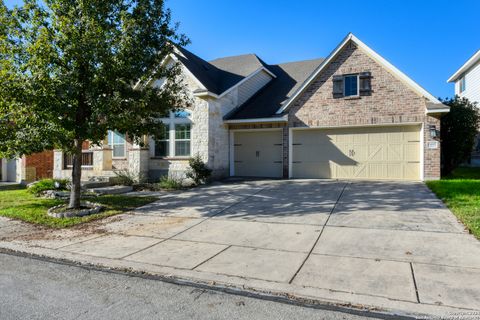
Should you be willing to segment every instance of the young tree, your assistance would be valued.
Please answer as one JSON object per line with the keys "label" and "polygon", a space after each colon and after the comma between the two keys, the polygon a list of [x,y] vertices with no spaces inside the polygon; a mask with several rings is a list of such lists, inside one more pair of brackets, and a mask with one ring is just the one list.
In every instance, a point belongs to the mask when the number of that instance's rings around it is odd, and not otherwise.
{"label": "young tree", "polygon": [[477,135],[480,122],[480,114],[478,109],[475,104],[471,102],[467,99],[456,96],[456,97],[442,101],[446,105],[450,106],[450,112],[441,118],[441,140],[443,164],[443,168],[444,174],[448,174],[459,165],[468,159],[472,151],[476,135]]}
{"label": "young tree", "polygon": [[[189,40],[177,31],[178,24],[172,24],[170,12],[161,0],[26,0],[22,6],[10,9],[0,0],[0,157],[12,157],[37,152],[47,149],[58,148],[73,156],[72,185],[69,207],[80,208],[80,190],[82,142],[87,140],[94,144],[101,144],[108,130],[115,130],[126,135],[141,145],[143,134],[157,135],[159,127],[157,120],[167,111],[188,103],[177,65],[169,66],[161,63],[174,49],[175,45],[185,45]],[[155,79],[166,79],[161,86],[146,85]]]}

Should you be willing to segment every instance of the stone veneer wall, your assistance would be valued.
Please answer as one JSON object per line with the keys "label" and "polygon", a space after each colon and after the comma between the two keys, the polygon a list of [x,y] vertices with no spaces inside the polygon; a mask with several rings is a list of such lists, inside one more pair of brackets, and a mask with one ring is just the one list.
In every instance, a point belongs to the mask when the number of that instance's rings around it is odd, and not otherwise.
{"label": "stone veneer wall", "polygon": [[[440,179],[440,149],[428,149],[427,145],[431,139],[428,133],[428,124],[435,124],[440,129],[439,120],[426,115],[426,100],[410,88],[366,54],[351,41],[311,84],[294,103],[289,110],[289,127],[315,127],[338,126],[424,123],[425,131],[424,141],[425,145],[424,166],[425,179]],[[371,95],[354,98],[343,97],[339,98],[333,98],[333,76],[338,75],[358,73],[370,71],[372,76],[371,83],[372,91]],[[284,132],[284,157],[288,152],[288,132]],[[284,161],[285,172],[288,172],[288,161]]]}
{"label": "stone veneer wall", "polygon": [[[208,163],[209,159],[209,143],[208,139],[209,135],[209,106],[208,101],[194,96],[193,93],[198,87],[197,82],[189,76],[187,76],[188,72],[182,72],[182,80],[188,88],[187,94],[192,103],[188,109],[191,114],[191,156],[199,154],[203,161]],[[151,145],[148,157],[148,175],[151,180],[156,180],[165,175],[176,178],[181,178],[185,176],[185,171],[188,167],[188,159],[184,158],[155,158],[153,147]]]}

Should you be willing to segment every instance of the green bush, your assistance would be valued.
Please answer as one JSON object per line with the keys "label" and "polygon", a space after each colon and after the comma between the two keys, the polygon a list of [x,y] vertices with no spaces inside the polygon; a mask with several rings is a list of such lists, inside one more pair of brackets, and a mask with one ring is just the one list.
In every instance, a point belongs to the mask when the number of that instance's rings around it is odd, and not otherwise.
{"label": "green bush", "polygon": [[206,183],[211,175],[212,170],[208,168],[204,162],[202,160],[199,154],[197,154],[197,155],[189,159],[189,164],[190,168],[187,170],[186,175],[187,177],[192,179],[197,185],[202,183]]}
{"label": "green bush", "polygon": [[180,180],[167,177],[168,176],[163,176],[157,184],[159,190],[160,189],[175,190],[183,188],[182,182]]}
{"label": "green bush", "polygon": [[[33,194],[38,195],[42,192],[48,190],[67,190],[69,186],[69,180],[67,179],[43,179],[32,184],[28,189],[29,192]],[[58,185],[58,187],[56,187],[56,182]]]}
{"label": "green bush", "polygon": [[127,186],[131,186],[135,184],[143,182],[143,177],[137,175],[127,170],[121,170],[119,171],[114,171],[115,176],[113,179],[113,183],[115,184]]}
{"label": "green bush", "polygon": [[480,121],[480,113],[475,103],[471,102],[467,99],[456,96],[455,98],[441,101],[450,107],[450,112],[443,116],[441,120],[441,134],[442,169],[442,175],[446,175],[450,173],[457,167],[469,158],[473,149],[475,138],[477,134]]}

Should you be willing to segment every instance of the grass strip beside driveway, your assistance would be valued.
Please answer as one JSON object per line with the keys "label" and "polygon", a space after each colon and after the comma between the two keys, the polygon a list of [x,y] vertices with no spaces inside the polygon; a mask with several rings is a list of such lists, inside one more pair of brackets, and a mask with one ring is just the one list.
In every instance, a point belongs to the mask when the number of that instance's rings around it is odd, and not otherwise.
{"label": "grass strip beside driveway", "polygon": [[106,195],[87,199],[91,201],[102,204],[107,208],[101,213],[83,217],[63,218],[54,218],[47,215],[47,210],[53,206],[65,203],[65,200],[48,199],[37,197],[29,193],[24,186],[17,185],[10,185],[6,186],[0,186],[0,216],[18,219],[28,222],[54,228],[64,228],[122,213],[152,202],[158,199],[154,197],[136,197],[121,195]]}
{"label": "grass strip beside driveway", "polygon": [[460,220],[464,223],[471,233],[480,239],[480,168],[458,168],[450,175],[444,179],[437,181],[428,181],[427,185],[448,207],[456,216]]}

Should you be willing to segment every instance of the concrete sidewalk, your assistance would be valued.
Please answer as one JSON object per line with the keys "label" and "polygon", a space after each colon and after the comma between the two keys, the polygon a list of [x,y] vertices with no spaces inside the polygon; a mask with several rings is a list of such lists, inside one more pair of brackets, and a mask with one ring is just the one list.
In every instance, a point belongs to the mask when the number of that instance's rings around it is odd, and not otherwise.
{"label": "concrete sidewalk", "polygon": [[480,298],[480,243],[465,231],[448,209],[421,183],[348,182],[317,180],[291,180],[287,181],[251,181],[242,183],[220,184],[162,196],[160,200],[129,213],[116,216],[75,229],[44,232],[26,224],[0,219],[0,247],[62,259],[114,268],[125,269],[216,285],[227,286],[269,294],[317,300],[325,303],[370,308],[405,314],[432,314],[444,316],[451,312],[478,311]]}

